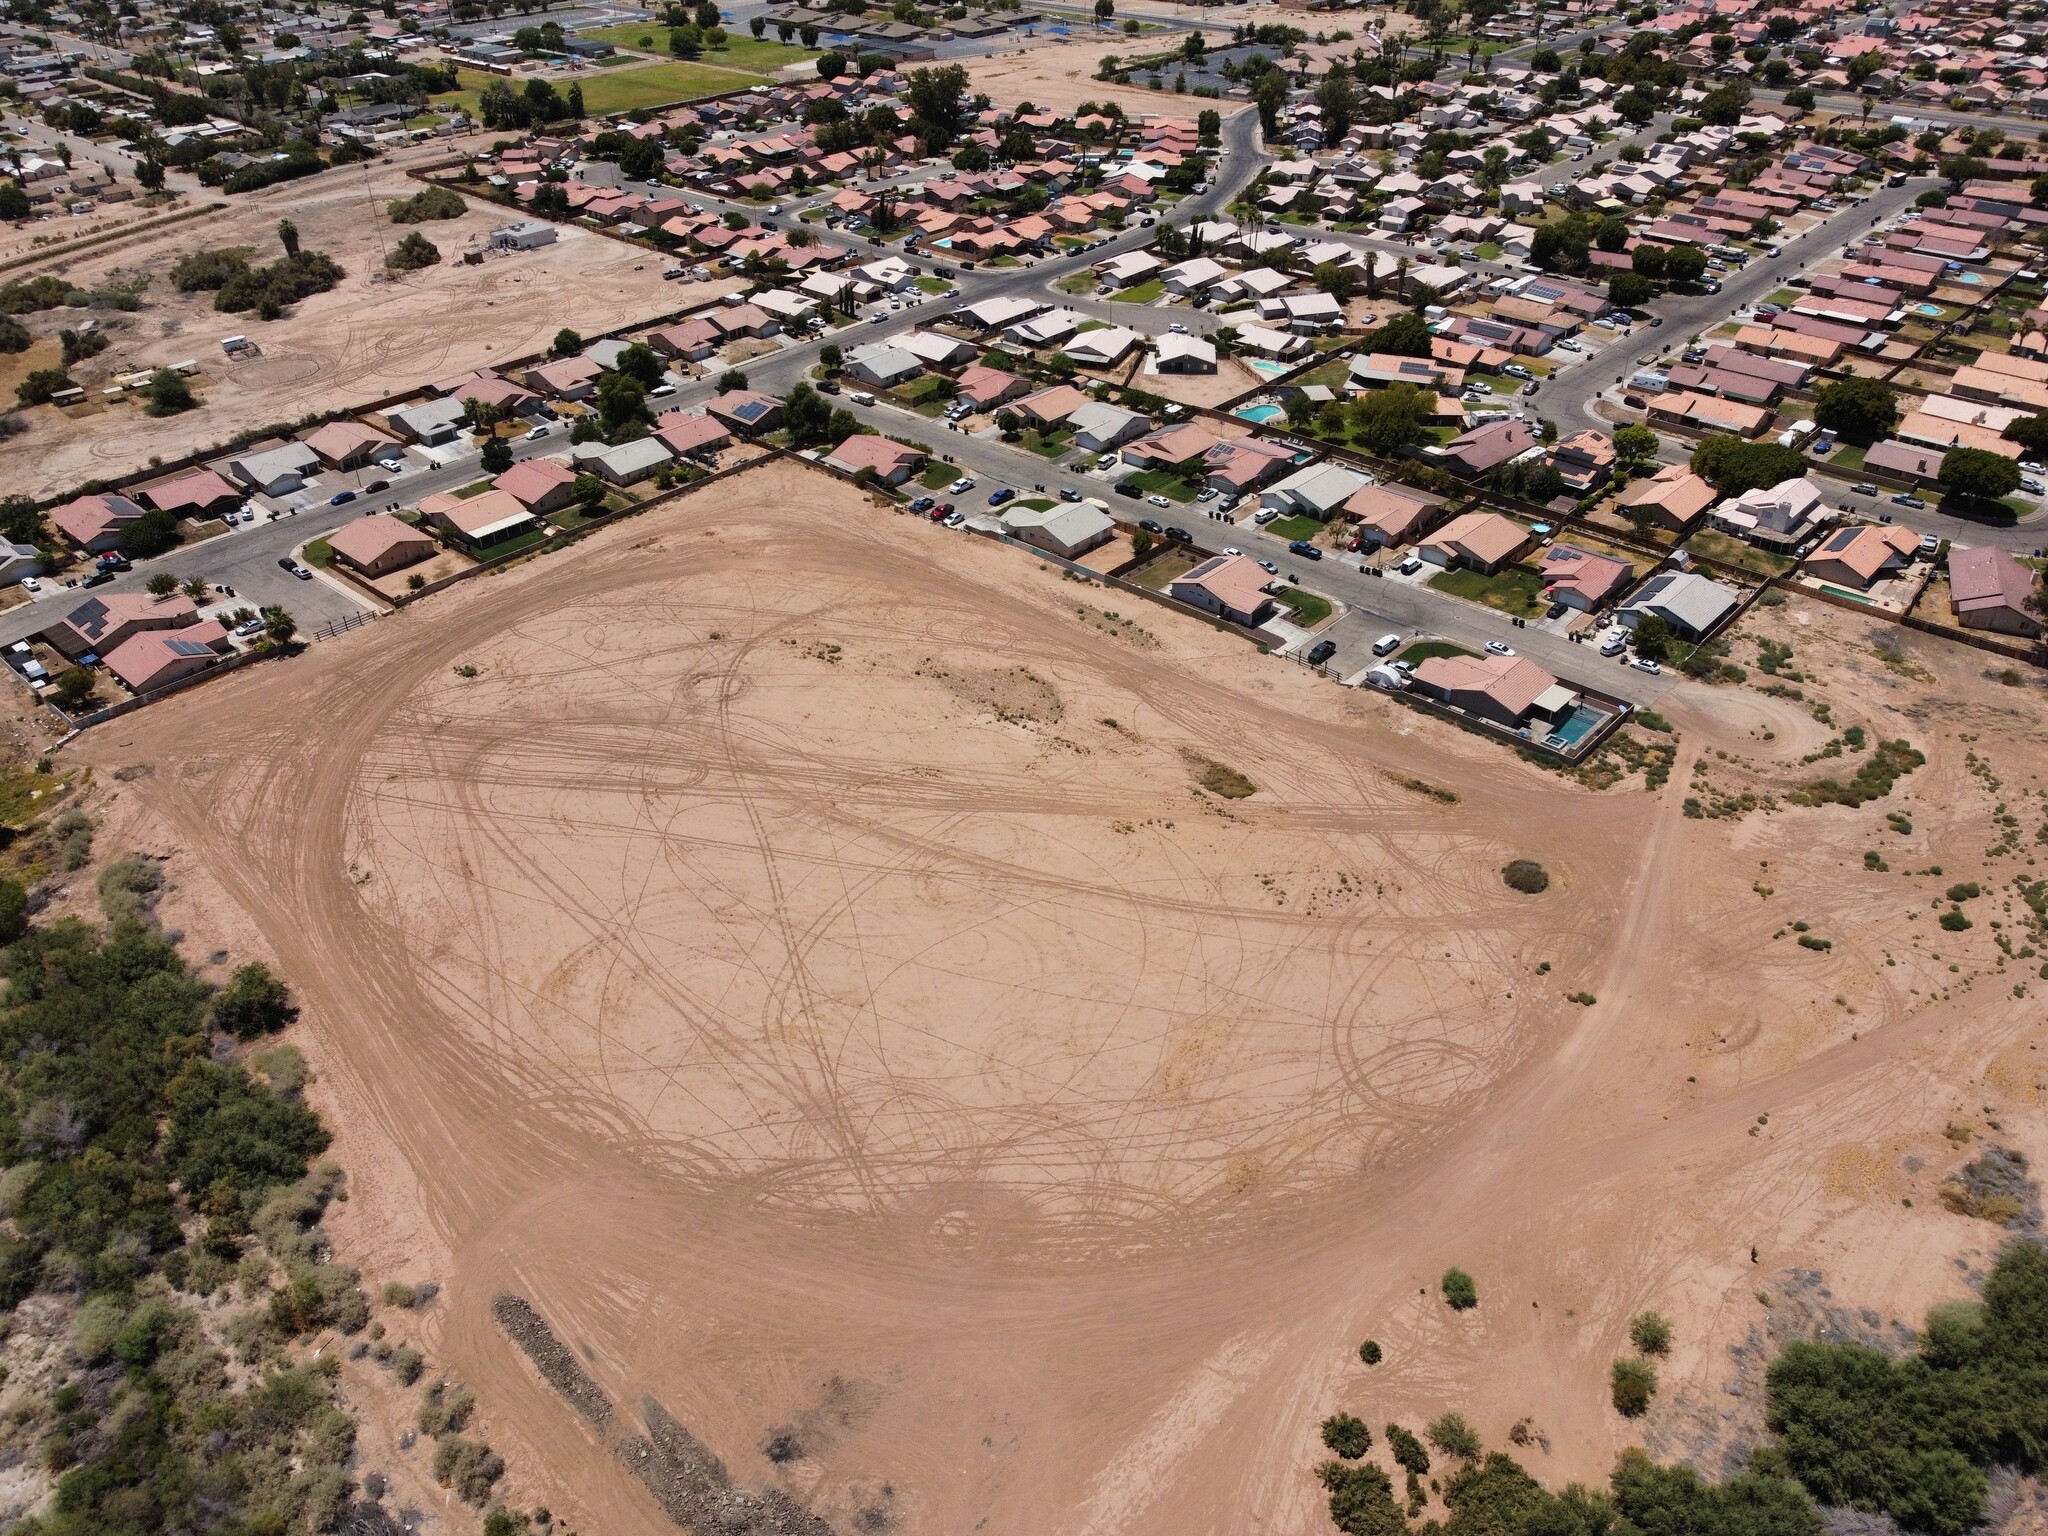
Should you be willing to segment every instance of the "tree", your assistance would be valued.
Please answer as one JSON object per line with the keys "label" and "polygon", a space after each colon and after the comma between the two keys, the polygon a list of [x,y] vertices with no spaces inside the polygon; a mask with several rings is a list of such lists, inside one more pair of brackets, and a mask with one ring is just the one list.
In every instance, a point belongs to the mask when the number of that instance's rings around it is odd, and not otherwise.
{"label": "tree", "polygon": [[586,115],[585,102],[580,82],[572,82],[568,88],[565,97],[565,103],[568,115],[572,118],[581,121]]}
{"label": "tree", "polygon": [[[1220,113],[1214,109],[1204,109],[1198,113],[1198,133],[1200,142],[1205,145],[1215,145],[1220,143]],[[2037,195],[2036,201],[2042,201]]]}
{"label": "tree", "polygon": [[176,369],[160,368],[153,373],[149,383],[142,392],[147,401],[146,410],[151,417],[164,417],[192,409],[197,403],[184,377]]}
{"label": "tree", "polygon": [[1649,278],[1632,271],[1618,272],[1609,280],[1608,295],[1611,302],[1624,309],[1636,309],[1646,304],[1658,294],[1660,286]]}
{"label": "tree", "polygon": [[2035,414],[2016,418],[2003,429],[2001,437],[2020,444],[2031,452],[2037,454],[2048,450],[2048,415]]}
{"label": "tree", "polygon": [[164,553],[182,543],[182,531],[175,515],[161,508],[146,511],[120,534],[121,552],[133,558],[150,558]]}
{"label": "tree", "polygon": [[2016,461],[1994,451],[1956,446],[1943,456],[1938,478],[1943,487],[1958,495],[1995,502],[2018,488],[2021,474]]}
{"label": "tree", "polygon": [[510,469],[514,461],[510,445],[503,439],[494,435],[484,443],[481,453],[481,466],[486,473],[494,475],[501,474]]}
{"label": "tree", "polygon": [[264,622],[264,637],[274,647],[282,647],[289,644],[296,635],[296,621],[286,609],[279,605],[268,605],[261,610],[260,615]]}
{"label": "tree", "polygon": [[17,179],[0,179],[0,219],[15,221],[28,218],[33,210],[33,205],[22,183]]}
{"label": "tree", "polygon": [[153,597],[160,599],[167,598],[178,590],[178,580],[173,574],[161,572],[151,576],[146,583],[146,591]]}
{"label": "tree", "polygon": [[659,355],[644,342],[635,342],[621,352],[615,365],[616,371],[633,379],[649,392],[658,387],[666,378],[666,368]]}
{"label": "tree", "polygon": [[0,499],[0,536],[15,543],[46,547],[50,538],[50,529],[34,499],[26,495],[15,494]]}
{"label": "tree", "polygon": [[1664,1355],[1669,1351],[1671,1330],[1669,1322],[1655,1311],[1647,1311],[1632,1317],[1629,1328],[1631,1340],[1639,1352],[1648,1355]]}
{"label": "tree", "polygon": [[299,232],[294,222],[289,217],[280,220],[276,228],[276,234],[287,256],[294,257],[298,255],[300,248]]}
{"label": "tree", "polygon": [[1482,1454],[1483,1446],[1478,1434],[1460,1413],[1446,1412],[1431,1423],[1425,1431],[1426,1439],[1440,1452],[1466,1462],[1474,1461]]}
{"label": "tree", "polygon": [[57,705],[65,711],[75,713],[93,698],[96,680],[92,673],[83,668],[74,666],[59,674],[55,680],[52,691]]}
{"label": "tree", "polygon": [[914,70],[906,77],[906,96],[912,111],[911,129],[921,141],[936,150],[949,146],[957,134],[960,109],[969,82],[964,66],[955,64],[938,67],[925,67]]}
{"label": "tree", "polygon": [[1279,113],[1286,101],[1288,92],[1287,78],[1283,70],[1276,66],[1262,72],[1253,88],[1253,100],[1259,114],[1263,133],[1269,137],[1277,132]]}
{"label": "tree", "polygon": [[1370,1450],[1372,1442],[1371,1430],[1363,1421],[1348,1413],[1339,1413],[1326,1418],[1321,1425],[1321,1437],[1326,1447],[1334,1454],[1346,1461],[1357,1461]]}
{"label": "tree", "polygon": [[1959,155],[1946,158],[1940,162],[1939,173],[1949,181],[1951,192],[1960,192],[1968,181],[1983,179],[1988,173],[1988,166],[1984,160],[1971,155]]}
{"label": "tree", "polygon": [[[815,67],[820,77],[829,80],[840,78],[846,71],[846,61],[843,55],[835,51],[829,51],[822,54],[815,62]],[[806,46],[811,46],[807,41]]]}
{"label": "tree", "polygon": [[1849,376],[1822,387],[1817,394],[1813,417],[1820,427],[1831,429],[1852,443],[1868,446],[1893,428],[1900,418],[1897,396],[1891,388],[1877,379],[1858,376]]}
{"label": "tree", "polygon": [[987,150],[979,145],[970,143],[962,146],[953,154],[952,163],[956,169],[971,173],[985,172],[991,167],[992,159]]}
{"label": "tree", "polygon": [[583,340],[578,332],[570,328],[564,327],[556,333],[551,348],[553,355],[559,358],[567,358],[580,354],[583,348]]}
{"label": "tree", "polygon": [[1394,355],[1424,358],[1431,357],[1433,340],[1426,321],[1420,314],[1411,311],[1396,315],[1366,339],[1364,350]]}
{"label": "tree", "polygon": [[1771,442],[1751,442],[1728,435],[1714,435],[1701,439],[1690,459],[1691,468],[1724,495],[1737,495],[1749,489],[1766,488],[1803,475],[1807,463],[1797,451]]}
{"label": "tree", "polygon": [[598,411],[607,441],[618,442],[640,434],[637,429],[651,419],[646,403],[646,391],[638,380],[626,374],[614,371],[603,374],[597,383],[596,398]]}
{"label": "tree", "polygon": [[227,987],[213,998],[213,1021],[216,1028],[245,1041],[281,1031],[299,1018],[299,1009],[293,1004],[289,987],[260,962],[251,962],[236,969]]}
{"label": "tree", "polygon": [[50,402],[58,392],[74,387],[67,373],[61,368],[35,369],[26,374],[16,386],[17,400],[23,405],[32,406]]}
{"label": "tree", "polygon": [[831,409],[829,399],[815,391],[809,384],[798,382],[784,398],[783,421],[793,446],[800,449],[822,445],[830,431]]}
{"label": "tree", "polygon": [[1444,1273],[1441,1283],[1442,1291],[1447,1304],[1457,1311],[1469,1310],[1478,1306],[1478,1294],[1472,1277],[1461,1269],[1451,1268]]}
{"label": "tree", "polygon": [[440,262],[441,254],[436,246],[417,230],[407,233],[385,260],[386,269],[393,271],[411,271],[420,270]]}
{"label": "tree", "polygon": [[1319,264],[1314,270],[1313,277],[1318,288],[1334,297],[1341,303],[1348,301],[1357,289],[1357,273],[1354,268],[1334,262]]}
{"label": "tree", "polygon": [[1105,24],[1113,18],[1115,11],[1114,0],[1095,0],[1093,8],[1094,17],[1099,24]]}
{"label": "tree", "polygon": [[1363,394],[1353,405],[1353,441],[1375,454],[1388,455],[1405,446],[1422,442],[1428,437],[1428,420],[1436,409],[1435,392],[1410,384],[1396,384]]}
{"label": "tree", "polygon": [[1707,252],[1697,246],[1681,245],[1672,247],[1666,254],[1664,275],[1668,281],[1685,284],[1696,283],[1707,272]]}
{"label": "tree", "polygon": [[1613,434],[1618,463],[1625,468],[1654,462],[1660,445],[1660,440],[1655,432],[1644,426],[1631,424],[1620,428]]}
{"label": "tree", "polygon": [[195,604],[206,600],[211,589],[205,577],[196,575],[185,580],[180,587],[180,591]]}
{"label": "tree", "polygon": [[0,944],[12,944],[27,932],[28,901],[26,889],[18,880],[0,878]]}
{"label": "tree", "polygon": [[749,27],[753,37],[759,40],[764,38],[768,23],[765,15],[757,15],[750,20]]}
{"label": "tree", "polygon": [[729,369],[721,373],[717,381],[717,388],[723,393],[742,391],[748,389],[748,379],[745,373],[736,369]]}
{"label": "tree", "polygon": [[144,158],[136,163],[136,180],[147,191],[159,191],[164,187],[165,173],[163,165],[153,158]]}
{"label": "tree", "polygon": [[1647,613],[1640,616],[1633,632],[1636,653],[1646,659],[1660,662],[1668,658],[1672,638],[1672,633],[1666,620],[1656,613]]}
{"label": "tree", "polygon": [[1660,279],[1666,275],[1668,248],[1647,241],[1638,245],[1631,254],[1631,267],[1633,272],[1650,279]]}

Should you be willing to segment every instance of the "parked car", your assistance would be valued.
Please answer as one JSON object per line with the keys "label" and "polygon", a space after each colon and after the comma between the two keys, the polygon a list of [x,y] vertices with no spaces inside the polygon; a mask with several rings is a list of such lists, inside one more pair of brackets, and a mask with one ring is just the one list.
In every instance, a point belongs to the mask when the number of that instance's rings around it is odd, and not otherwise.
{"label": "parked car", "polygon": [[871,406],[875,404],[875,396],[869,391],[852,391],[848,397],[852,402],[865,406]]}
{"label": "parked car", "polygon": [[1921,556],[1930,559],[1934,558],[1940,551],[1941,539],[1937,535],[1927,534],[1922,536],[1919,542],[1918,551]]}
{"label": "parked car", "polygon": [[1501,367],[1500,372],[1508,376],[1526,380],[1533,378],[1533,375],[1529,369],[1522,365],[1514,363],[1508,363]]}
{"label": "parked car", "polygon": [[1876,496],[1880,494],[1879,487],[1873,483],[1864,482],[1852,485],[1851,489],[1852,493],[1871,496]]}
{"label": "parked car", "polygon": [[1205,503],[1215,500],[1218,494],[1216,488],[1204,486],[1197,494],[1195,498],[1197,502]]}
{"label": "parked car", "polygon": [[819,381],[816,388],[819,393],[835,396],[841,394],[841,387],[838,382],[829,379]]}
{"label": "parked car", "polygon": [[955,511],[944,518],[942,526],[956,529],[964,524],[965,514],[959,511]]}
{"label": "parked car", "polygon": [[1384,657],[1401,646],[1401,636],[1397,633],[1389,633],[1379,638],[1372,646],[1372,654],[1379,657]]}
{"label": "parked car", "polygon": [[1624,405],[1634,409],[1646,409],[1646,401],[1640,396],[1633,394],[1624,394],[1623,399]]}
{"label": "parked car", "polygon": [[357,498],[357,493],[353,490],[343,490],[332,496],[329,500],[329,505],[339,506],[352,502]]}
{"label": "parked car", "polygon": [[1337,647],[1333,640],[1325,639],[1320,641],[1307,652],[1305,658],[1310,665],[1320,665],[1327,661],[1335,654]]}
{"label": "parked car", "polygon": [[1187,543],[1192,543],[1192,535],[1185,529],[1176,525],[1168,525],[1164,531],[1165,537],[1176,542]]}
{"label": "parked car", "polygon": [[1656,661],[1640,656],[1636,656],[1630,659],[1629,665],[1639,670],[1655,675],[1661,673],[1661,665]]}
{"label": "parked car", "polygon": [[263,631],[266,622],[260,618],[252,618],[237,626],[231,632],[235,638],[249,638]]}
{"label": "parked car", "polygon": [[928,496],[922,496],[913,500],[909,505],[908,510],[912,513],[923,513],[932,509],[936,504],[935,499]]}
{"label": "parked car", "polygon": [[1154,534],[1164,534],[1164,528],[1156,519],[1146,518],[1140,520],[1139,526],[1142,530]]}
{"label": "parked car", "polygon": [[132,563],[123,556],[115,552],[108,552],[99,556],[95,564],[101,571],[116,572],[124,572],[132,569]]}
{"label": "parked car", "polygon": [[975,488],[976,482],[972,477],[961,477],[950,484],[948,488],[949,494],[957,495],[962,494]]}
{"label": "parked car", "polygon": [[1142,488],[1130,481],[1117,482],[1114,488],[1118,494],[1134,498],[1140,498],[1143,494]]}
{"label": "parked car", "polygon": [[1172,503],[1169,498],[1158,494],[1151,494],[1146,499],[1149,505],[1165,509],[1171,509]]}
{"label": "parked car", "polygon": [[1512,657],[1516,655],[1514,648],[1499,640],[1490,640],[1485,643],[1485,650],[1495,655],[1506,657]]}
{"label": "parked car", "polygon": [[1241,557],[1244,553],[1242,549],[1232,546],[1227,546],[1221,551],[1225,556],[1234,557]]}
{"label": "parked car", "polygon": [[1405,575],[1413,575],[1419,573],[1423,566],[1423,562],[1419,557],[1411,555],[1397,566],[1398,573]]}
{"label": "parked car", "polygon": [[1292,542],[1288,545],[1290,552],[1300,557],[1312,560],[1319,560],[1323,558],[1323,551],[1308,541],[1297,540]]}
{"label": "parked car", "polygon": [[1519,393],[1525,397],[1533,396],[1538,391],[1538,384],[1532,381],[1522,385]]}
{"label": "parked car", "polygon": [[1598,649],[1600,656],[1611,657],[1620,654],[1627,646],[1629,636],[1626,630],[1614,630],[1603,638]]}
{"label": "parked car", "polygon": [[1928,504],[1924,499],[1912,494],[1903,493],[1890,497],[1892,503],[1899,506],[1915,509],[1924,509]]}
{"label": "parked car", "polygon": [[989,495],[988,504],[993,507],[1002,505],[1015,497],[1016,493],[1014,489],[1009,487],[1000,487]]}
{"label": "parked car", "polygon": [[280,568],[288,572],[294,572],[298,564],[296,560],[289,556],[279,557],[277,563]]}
{"label": "parked car", "polygon": [[305,566],[295,562],[291,568],[291,574],[297,579],[304,581],[309,581],[313,579],[313,572]]}
{"label": "parked car", "polygon": [[383,479],[370,481],[363,489],[365,494],[378,493],[389,489],[390,481]]}
{"label": "parked car", "polygon": [[1261,510],[1253,516],[1255,524],[1262,526],[1269,524],[1278,516],[1277,509],[1266,508]]}
{"label": "parked car", "polygon": [[1256,562],[1264,571],[1271,575],[1278,575],[1278,566],[1270,560],[1261,559]]}
{"label": "parked car", "polygon": [[19,585],[22,590],[32,594],[42,591],[40,580],[33,576],[28,576],[20,579]]}
{"label": "parked car", "polygon": [[551,428],[549,424],[543,423],[532,428],[524,436],[524,441],[533,441],[545,438],[550,435]]}
{"label": "parked car", "polygon": [[116,572],[109,569],[102,569],[85,579],[80,585],[85,588],[90,588],[112,582],[116,579]]}
{"label": "parked car", "polygon": [[1061,486],[1058,490],[1059,500],[1070,502],[1079,502],[1082,498],[1080,492],[1071,486]]}

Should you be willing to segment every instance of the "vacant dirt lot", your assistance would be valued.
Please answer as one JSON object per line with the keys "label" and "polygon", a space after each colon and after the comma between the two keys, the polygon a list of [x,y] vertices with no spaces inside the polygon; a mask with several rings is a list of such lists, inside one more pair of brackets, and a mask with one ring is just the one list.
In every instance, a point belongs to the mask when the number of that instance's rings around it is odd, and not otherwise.
{"label": "vacant dirt lot", "polygon": [[[461,264],[462,252],[486,245],[489,231],[511,220],[509,211],[476,201],[461,219],[395,226],[381,212],[390,201],[418,190],[394,161],[342,168],[230,202],[228,211],[139,237],[48,269],[89,290],[114,277],[148,276],[142,308],[134,312],[57,310],[24,319],[41,333],[97,318],[113,338],[111,347],[73,374],[90,391],[117,372],[197,359],[200,409],[157,421],[126,403],[61,414],[48,406],[22,413],[31,430],[9,440],[0,461],[0,493],[46,494],[141,466],[153,453],[167,459],[214,444],[249,426],[346,406],[543,349],[563,325],[592,334],[676,309],[725,290],[722,285],[663,282],[660,257],[566,226],[556,244],[534,252],[491,256],[477,268]],[[265,263],[281,255],[275,228],[284,217],[297,224],[303,248],[329,253],[349,274],[333,292],[303,300],[277,322],[215,312],[211,292],[177,293],[168,276],[179,256],[204,248],[247,246]],[[423,232],[442,252],[442,264],[389,281],[382,278],[384,255],[409,228]],[[259,358],[229,364],[218,345],[220,337],[247,333],[263,350]]]}
{"label": "vacant dirt lot", "polygon": [[[501,1289],[529,1298],[614,1404],[657,1397],[750,1487],[782,1486],[844,1531],[1321,1532],[1315,1423],[1335,1408],[1412,1423],[1456,1407],[1496,1446],[1525,1418],[1549,1447],[1521,1452],[1547,1481],[1602,1478],[1618,1447],[1644,1438],[1714,1465],[1757,1421],[1727,1348],[1768,1323],[1787,1268],[1820,1269],[1838,1299],[1906,1318],[1961,1287],[2001,1234],[1940,1207],[1935,1184],[1969,1153],[1945,1129],[2045,1153],[2031,953],[2013,890],[2044,819],[2042,689],[1998,683],[1977,654],[1926,642],[1880,657],[1881,626],[1793,603],[1761,614],[1757,633],[1792,644],[1801,697],[1689,685],[1672,694],[1679,766],[1657,794],[1634,775],[1599,793],[1378,697],[1344,692],[1209,629],[1000,548],[877,510],[824,477],[775,465],[349,636],[118,721],[73,748],[118,783],[108,832],[172,854],[167,919],[272,954],[305,993],[314,1060],[354,1191],[336,1239],[369,1274],[448,1285],[440,1350],[478,1391],[515,1486],[582,1530],[672,1532],[659,1508],[504,1338],[489,1309]],[[1651,1420],[1629,1425],[1606,1408],[1605,1374],[1642,1306],[1670,1315],[1678,1337]],[[1783,795],[1905,734],[1928,762],[1862,807],[1791,808]],[[1969,932],[1935,927],[1955,879],[1983,882]],[[1451,1263],[1478,1278],[1479,1309],[1453,1315],[1434,1290]],[[1498,875],[1509,857],[1541,860],[1550,889],[1517,896]],[[1232,800],[1197,787],[1219,762],[1257,787]],[[1853,723],[1873,740],[1805,763]]]}

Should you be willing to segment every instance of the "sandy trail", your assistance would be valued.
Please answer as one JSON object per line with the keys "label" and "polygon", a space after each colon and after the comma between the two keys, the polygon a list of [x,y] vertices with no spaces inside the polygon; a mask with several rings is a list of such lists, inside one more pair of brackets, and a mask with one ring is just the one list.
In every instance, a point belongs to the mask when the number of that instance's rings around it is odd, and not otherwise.
{"label": "sandy trail", "polygon": [[[1993,1063],[2022,1146],[2042,1129],[2012,999],[1966,990],[1930,957],[1900,874],[1875,885],[1860,860],[1875,809],[1726,824],[1684,817],[1679,791],[1590,793],[1378,699],[1341,692],[1150,608],[1139,641],[1109,639],[1076,610],[1132,605],[1013,553],[876,511],[824,478],[778,465],[285,663],[201,689],[82,741],[94,764],[157,766],[131,790],[180,842],[179,877],[238,906],[307,997],[314,1054],[357,1186],[346,1235],[380,1272],[446,1280],[445,1354],[477,1391],[527,1493],[591,1530],[662,1532],[666,1519],[499,1333],[488,1307],[500,1288],[528,1296],[618,1404],[653,1393],[752,1486],[779,1481],[844,1530],[874,1511],[909,1531],[1319,1531],[1314,1422],[1335,1407],[1414,1421],[1457,1406],[1496,1444],[1525,1416],[1551,1437],[1539,1473],[1595,1479],[1635,1432],[1604,1409],[1602,1381],[1631,1310],[1689,1297],[1671,1379],[1718,1385],[1724,1344],[1758,1313],[1747,1250],[1849,1270],[1906,1315],[1958,1285],[1947,1256],[1983,1231],[1899,1197],[1957,1159],[1940,1126]],[[1946,747],[1893,803],[1939,802],[1972,838],[1989,796]],[[1673,707],[1686,749],[1754,747],[1751,721],[1716,694],[1713,708]],[[1790,907],[1840,921],[1828,956],[1771,943]],[[1226,761],[1261,790],[1231,803],[1196,790],[1196,758]],[[1432,1293],[1448,1263],[1480,1276],[1481,1309],[1455,1316]],[[1507,892],[1497,869],[1523,855],[1553,871],[1543,898]],[[1877,1124],[1889,1138],[1872,1178],[1837,1175]],[[786,1425],[805,1425],[802,1457],[776,1466],[761,1448]],[[2000,754],[2038,765],[2023,715]],[[1353,1352],[1367,1335],[1389,1349],[1374,1373]],[[1456,793],[1454,805],[1400,786],[1409,775]],[[1762,856],[1779,895],[1749,890]]]}

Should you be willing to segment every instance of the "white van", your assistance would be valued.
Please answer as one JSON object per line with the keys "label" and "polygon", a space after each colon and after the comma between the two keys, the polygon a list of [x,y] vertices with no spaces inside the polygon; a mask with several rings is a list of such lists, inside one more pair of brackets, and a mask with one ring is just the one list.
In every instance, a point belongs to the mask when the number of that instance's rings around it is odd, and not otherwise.
{"label": "white van", "polygon": [[1400,634],[1389,634],[1383,636],[1372,645],[1372,654],[1382,657],[1387,655],[1399,648],[1402,642]]}
{"label": "white van", "polygon": [[851,391],[848,397],[852,402],[865,406],[873,406],[876,402],[876,397],[869,391]]}

